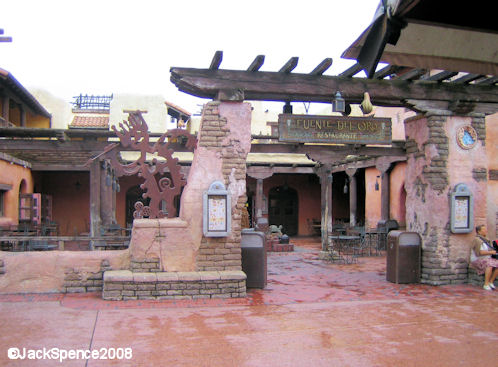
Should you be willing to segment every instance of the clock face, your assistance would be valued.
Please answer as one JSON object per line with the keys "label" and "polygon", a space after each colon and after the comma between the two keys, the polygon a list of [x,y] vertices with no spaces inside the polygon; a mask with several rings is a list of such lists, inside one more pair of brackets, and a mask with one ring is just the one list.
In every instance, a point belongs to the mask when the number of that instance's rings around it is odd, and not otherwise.
{"label": "clock face", "polygon": [[472,126],[467,125],[467,126],[460,127],[457,132],[456,137],[458,145],[463,149],[470,149],[472,148],[476,145],[477,141],[477,134],[475,130]]}

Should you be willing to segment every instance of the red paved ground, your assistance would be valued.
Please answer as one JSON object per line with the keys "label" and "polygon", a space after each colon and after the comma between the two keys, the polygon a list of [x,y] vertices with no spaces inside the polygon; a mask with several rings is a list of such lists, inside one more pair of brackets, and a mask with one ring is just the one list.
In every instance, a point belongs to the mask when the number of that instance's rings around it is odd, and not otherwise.
{"label": "red paved ground", "polygon": [[[0,365],[19,366],[152,366],[456,366],[498,366],[497,342],[498,338],[498,292],[487,292],[478,287],[465,285],[435,287],[417,284],[403,285],[385,281],[385,257],[361,258],[358,264],[348,265],[331,264],[318,259],[319,242],[293,239],[297,250],[293,253],[270,253],[268,257],[269,281],[266,290],[249,290],[247,299],[182,301],[102,301],[99,294],[71,295],[52,294],[44,295],[0,295]],[[96,349],[114,347],[131,347],[133,352],[132,360],[95,360],[47,361],[9,360],[7,354],[9,347],[27,348]]]}

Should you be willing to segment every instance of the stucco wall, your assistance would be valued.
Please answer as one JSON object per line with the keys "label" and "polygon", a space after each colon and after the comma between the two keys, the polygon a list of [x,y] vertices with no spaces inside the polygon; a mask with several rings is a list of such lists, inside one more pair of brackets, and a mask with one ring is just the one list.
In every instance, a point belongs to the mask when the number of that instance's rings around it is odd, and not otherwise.
{"label": "stucco wall", "polygon": [[24,182],[23,186],[24,190],[23,193],[33,193],[33,180],[30,168],[22,166],[5,159],[0,158],[0,183],[3,184],[9,185],[13,188],[5,192],[4,197],[4,216],[0,218],[0,225],[17,224],[19,217],[19,194],[21,183]]}

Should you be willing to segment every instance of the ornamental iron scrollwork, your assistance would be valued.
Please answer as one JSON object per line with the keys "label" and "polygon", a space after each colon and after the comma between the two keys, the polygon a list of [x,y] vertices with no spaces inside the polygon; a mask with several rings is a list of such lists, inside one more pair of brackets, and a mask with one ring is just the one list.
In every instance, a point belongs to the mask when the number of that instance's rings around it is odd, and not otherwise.
{"label": "ornamental iron scrollwork", "polygon": [[[178,158],[174,158],[173,144],[180,142],[188,149],[193,151],[197,145],[197,140],[195,136],[182,129],[174,129],[166,131],[155,143],[151,143],[147,125],[140,111],[129,112],[128,120],[119,124],[120,130],[113,126],[112,128],[121,142],[107,145],[103,153],[94,159],[101,157],[108,160],[117,177],[137,175],[145,180],[139,187],[144,191],[142,197],[151,199],[148,206],[139,201],[134,206],[134,218],[151,218],[175,217],[177,209],[175,203],[175,197],[181,194],[182,187],[186,185],[186,180],[181,171],[181,167],[178,163]],[[135,161],[125,164],[121,162],[121,151],[137,151],[141,153]],[[154,158],[147,162],[147,154],[152,154],[164,159]]]}

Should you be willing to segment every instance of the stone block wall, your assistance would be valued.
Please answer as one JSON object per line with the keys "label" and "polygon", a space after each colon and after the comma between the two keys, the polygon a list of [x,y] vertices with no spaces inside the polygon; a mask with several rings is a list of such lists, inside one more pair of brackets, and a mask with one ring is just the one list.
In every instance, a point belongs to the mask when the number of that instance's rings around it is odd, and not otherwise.
{"label": "stone block wall", "polygon": [[103,287],[103,276],[105,271],[112,270],[108,260],[102,260],[100,270],[96,272],[86,272],[79,270],[76,268],[71,268],[66,270],[64,280],[62,292],[65,293],[75,293],[98,292],[102,291]]}
{"label": "stone block wall", "polygon": [[185,272],[158,272],[134,273],[130,271],[107,271],[104,276],[104,280],[103,299],[110,300],[141,300],[152,299],[167,300],[190,299],[229,298],[246,297],[246,275],[241,271]]}
{"label": "stone block wall", "polygon": [[160,270],[160,259],[158,258],[147,258],[141,259],[133,258],[131,259],[130,270],[133,272],[141,273],[146,272],[159,272]]}

